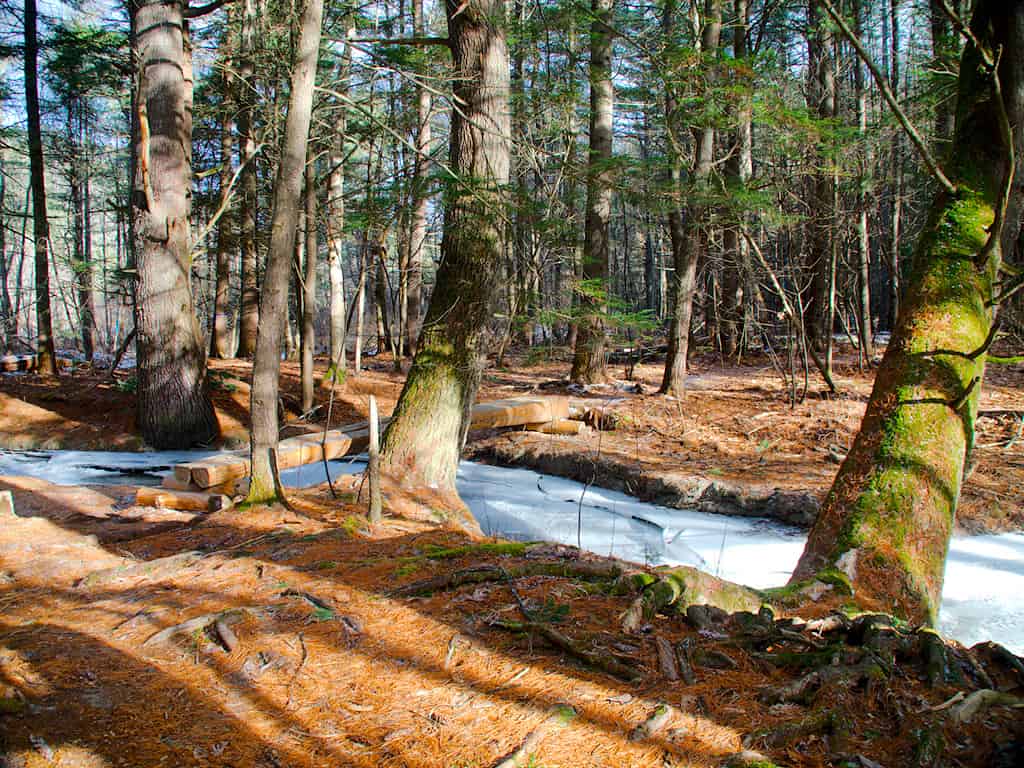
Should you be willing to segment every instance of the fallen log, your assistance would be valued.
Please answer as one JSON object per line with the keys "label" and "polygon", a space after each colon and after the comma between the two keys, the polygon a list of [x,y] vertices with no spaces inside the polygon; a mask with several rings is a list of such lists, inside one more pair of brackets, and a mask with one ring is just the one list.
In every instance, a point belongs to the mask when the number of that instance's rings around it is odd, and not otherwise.
{"label": "fallen log", "polygon": [[215,494],[200,492],[178,491],[162,487],[158,488],[142,487],[137,490],[136,497],[136,505],[142,506],[209,513],[230,509],[233,505],[232,497],[222,494]]}

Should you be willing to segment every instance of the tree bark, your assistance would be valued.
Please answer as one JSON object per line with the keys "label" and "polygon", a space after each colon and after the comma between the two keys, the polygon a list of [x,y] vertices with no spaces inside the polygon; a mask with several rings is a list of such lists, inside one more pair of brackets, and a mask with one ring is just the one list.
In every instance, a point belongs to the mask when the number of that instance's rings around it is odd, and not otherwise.
{"label": "tree bark", "polygon": [[57,376],[57,368],[52,326],[49,286],[49,226],[46,203],[43,153],[38,92],[38,60],[37,9],[35,0],[24,0],[24,81],[28,128],[28,136],[33,213],[37,334],[37,372],[44,376]]}
{"label": "tree bark", "polygon": [[[750,273],[749,248],[741,232],[745,217],[744,211],[738,210],[733,216],[737,221],[723,230],[724,264],[722,286],[723,299],[722,350],[725,356],[734,356],[742,349],[744,331],[746,327],[745,304],[753,300],[746,288]],[[737,103],[736,114],[736,128],[733,138],[733,150],[725,165],[726,184],[731,190],[740,191],[747,185],[753,173],[752,148],[752,100],[750,95],[743,95]],[[734,0],[733,56],[742,65],[748,55],[749,11],[749,0]],[[740,82],[740,87],[749,88],[750,84]]]}
{"label": "tree bark", "polygon": [[[870,280],[870,263],[871,259],[867,188],[869,164],[867,142],[867,91],[865,81],[863,64],[858,58],[854,61],[855,93],[857,107],[858,131],[863,155],[860,159],[860,175],[857,197],[857,247],[858,283],[859,341],[864,362],[870,361],[873,355],[873,327],[871,309]],[[862,0],[854,0],[853,9],[856,34],[862,37]]]}
{"label": "tree bark", "polygon": [[315,154],[307,150],[307,160],[305,172],[305,213],[304,217],[305,251],[301,299],[302,315],[300,346],[300,369],[302,394],[301,407],[302,413],[308,413],[314,406],[314,360],[316,339],[315,334],[318,244],[316,216],[317,208],[315,177]]}
{"label": "tree bark", "polygon": [[[417,115],[416,156],[414,160],[407,287],[406,347],[412,356],[416,353],[422,315],[423,291],[422,277],[427,231],[427,217],[429,194],[429,155],[432,138],[430,121],[432,109],[431,92],[421,83],[417,83]],[[426,35],[426,24],[422,0],[412,0],[414,35],[422,37]]]}
{"label": "tree bark", "polygon": [[239,357],[252,357],[255,351],[259,319],[260,296],[258,278],[258,256],[256,240],[256,221],[258,202],[256,167],[256,144],[254,130],[256,97],[255,42],[259,0],[243,0],[238,69],[238,134],[241,147],[239,186],[241,199],[239,209],[239,235],[241,250],[241,266],[242,282],[237,353]]}
{"label": "tree bark", "polygon": [[[689,190],[695,193],[686,205],[685,216],[675,209],[669,216],[669,226],[675,271],[672,290],[674,298],[667,356],[660,393],[678,396],[684,393],[694,294],[697,286],[697,270],[700,257],[707,244],[707,206],[700,201],[702,188],[707,186],[713,166],[714,155],[715,129],[712,125],[692,127],[695,141],[695,155]],[[721,30],[721,0],[706,0],[701,38],[701,55],[707,61],[717,54]],[[670,96],[667,120],[672,124],[676,107],[674,96]],[[670,5],[665,12],[670,35],[675,23],[669,17]],[[712,73],[705,73],[705,87],[710,94]],[[673,170],[678,189],[678,161]],[[674,1],[670,7],[674,14]]]}
{"label": "tree bark", "polygon": [[195,312],[190,280],[191,262],[190,214],[191,210],[192,79],[191,52],[181,1],[133,0],[132,52],[137,66],[135,162],[132,207],[136,263],[137,424],[146,442],[157,448],[179,448],[211,443],[220,429],[205,387],[205,345]]}
{"label": "tree bark", "polygon": [[[985,72],[980,53],[969,43],[960,66],[956,131],[947,171],[958,191],[937,193],[916,250],[897,325],[881,365],[859,433],[830,490],[793,577],[794,583],[819,576],[824,570],[849,581],[857,604],[919,622],[934,623],[938,612],[947,550],[966,462],[973,445],[978,398],[995,311],[990,305],[1001,260],[1000,231],[990,233],[1011,168],[1011,148],[1004,139],[992,78]],[[1017,43],[1024,35],[1024,3],[979,0],[970,27],[991,58],[997,58],[1011,124],[1018,125],[1024,103],[1024,50]]]}
{"label": "tree bark", "polygon": [[509,61],[502,21],[503,5],[499,0],[474,0],[461,4],[456,0],[447,0],[446,9],[454,69],[454,95],[457,106],[451,116],[450,165],[458,177],[447,190],[441,263],[415,358],[382,445],[382,468],[410,484],[431,486],[453,492],[459,455],[468,430],[470,409],[478,391],[482,368],[481,346],[498,285],[493,278],[504,252],[505,210],[510,151],[509,88]]}
{"label": "tree bark", "polygon": [[[330,172],[328,181],[327,206],[327,225],[330,295],[330,371],[335,375],[346,368],[345,355],[347,329],[344,284],[344,173],[344,148],[346,128],[346,106],[340,103],[336,108],[338,112],[335,128],[334,145],[329,156]],[[343,58],[339,88],[344,92],[346,88],[350,49],[346,46]]]}
{"label": "tree bark", "polygon": [[[833,173],[827,168],[834,163],[830,157],[830,149],[822,138],[815,152],[815,169],[811,180],[812,196],[805,267],[809,282],[803,315],[807,341],[819,351],[824,351],[831,336],[830,286],[832,279],[832,241],[835,231],[835,214],[834,205],[835,187]],[[836,83],[833,58],[833,43],[832,24],[819,0],[810,0],[808,8],[808,106],[819,121],[830,121],[835,117],[836,97]]]}
{"label": "tree bark", "polygon": [[285,331],[290,267],[293,260],[312,108],[323,12],[323,0],[307,0],[299,21],[299,34],[291,80],[281,159],[275,182],[269,251],[259,310],[260,318],[254,363],[250,410],[252,422],[251,447],[251,477],[248,498],[249,502],[263,502],[277,498],[273,467],[279,436],[278,410],[279,380],[282,337]]}
{"label": "tree bark", "polygon": [[592,0],[591,52],[590,65],[590,142],[587,173],[587,194],[582,265],[583,284],[579,291],[580,315],[578,319],[571,379],[575,383],[582,384],[602,382],[607,378],[605,355],[605,328],[604,315],[607,310],[607,283],[610,254],[609,238],[612,203],[612,168],[614,95],[612,77],[613,33],[610,25],[614,0]]}
{"label": "tree bark", "polygon": [[211,357],[232,358],[235,352],[230,325],[230,281],[235,242],[234,231],[234,217],[231,210],[231,189],[234,141],[234,86],[229,59],[230,49],[233,44],[234,4],[228,4],[226,28],[222,44],[227,49],[222,59],[222,71],[221,78],[222,96],[220,134],[220,153],[221,165],[218,176],[219,184],[221,215],[218,221],[216,253],[216,276],[213,326],[211,336]]}

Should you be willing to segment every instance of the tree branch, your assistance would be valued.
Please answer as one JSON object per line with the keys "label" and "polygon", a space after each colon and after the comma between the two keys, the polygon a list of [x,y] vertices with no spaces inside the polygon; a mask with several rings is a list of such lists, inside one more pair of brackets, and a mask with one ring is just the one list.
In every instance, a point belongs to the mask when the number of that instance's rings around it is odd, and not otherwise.
{"label": "tree branch", "polygon": [[185,8],[183,15],[185,19],[191,19],[203,16],[213,12],[232,0],[214,0],[206,5],[193,8]]}
{"label": "tree branch", "polygon": [[355,43],[367,43],[391,45],[430,46],[434,45],[449,46],[451,41],[446,37],[408,37],[406,38],[350,38],[348,42]]}

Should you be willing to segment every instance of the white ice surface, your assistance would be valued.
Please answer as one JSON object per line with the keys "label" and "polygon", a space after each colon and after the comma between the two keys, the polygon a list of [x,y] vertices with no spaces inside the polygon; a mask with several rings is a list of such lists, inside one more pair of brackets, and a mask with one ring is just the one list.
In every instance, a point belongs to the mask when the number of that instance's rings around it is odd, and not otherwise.
{"label": "white ice surface", "polygon": [[[462,462],[458,474],[458,491],[486,533],[518,540],[544,540],[576,545],[578,521],[582,548],[637,563],[696,565],[723,578],[757,587],[784,585],[806,542],[804,532],[768,520],[723,516],[646,504],[624,494],[595,487],[523,469],[514,469]],[[1024,654],[1024,533],[954,537],[950,544],[939,630],[968,645],[991,638],[1018,654]],[[210,455],[202,452],[117,453],[113,452],[41,451],[37,452],[0,452],[0,475],[29,475],[66,485],[111,482],[133,483],[124,470],[146,473],[153,483],[174,464]],[[281,478],[288,487],[308,487],[325,481],[322,463],[284,471]],[[329,462],[332,476],[362,472],[364,464],[359,459]]]}

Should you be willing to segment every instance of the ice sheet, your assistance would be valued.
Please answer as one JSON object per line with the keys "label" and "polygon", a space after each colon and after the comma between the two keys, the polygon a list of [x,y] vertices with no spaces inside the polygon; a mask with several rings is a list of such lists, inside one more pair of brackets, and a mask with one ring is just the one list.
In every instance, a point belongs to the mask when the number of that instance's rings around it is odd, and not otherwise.
{"label": "ice sheet", "polygon": [[[695,565],[724,578],[757,587],[782,586],[796,563],[806,540],[803,531],[763,519],[729,517],[647,504],[627,495],[527,470],[461,462],[457,479],[459,492],[486,533],[518,540],[544,540],[576,545],[578,538],[584,549],[638,563]],[[953,537],[947,562],[945,586],[940,613],[940,631],[968,645],[991,638],[1016,653],[1024,655],[1024,533]],[[112,482],[156,483],[175,464],[211,455],[207,452],[162,452],[140,453],[77,451],[0,452],[0,474],[29,475],[66,485]],[[287,487],[306,487],[326,481],[322,463],[284,471],[281,479]],[[359,458],[329,462],[332,476],[362,472],[364,465]]]}

